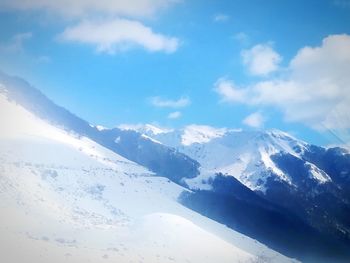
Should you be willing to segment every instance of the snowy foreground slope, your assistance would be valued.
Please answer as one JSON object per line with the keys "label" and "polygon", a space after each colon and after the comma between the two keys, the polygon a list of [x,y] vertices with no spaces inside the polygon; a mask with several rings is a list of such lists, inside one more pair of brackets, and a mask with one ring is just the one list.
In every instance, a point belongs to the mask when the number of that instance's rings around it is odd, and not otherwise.
{"label": "snowy foreground slope", "polygon": [[162,177],[157,177],[146,169],[102,147],[89,139],[70,134],[39,119],[18,105],[8,101],[5,95],[0,94],[0,207],[1,211],[0,224],[0,250],[2,262],[197,262],[289,262],[293,261],[269,249],[258,242],[185,208],[176,201],[180,193],[186,190]]}

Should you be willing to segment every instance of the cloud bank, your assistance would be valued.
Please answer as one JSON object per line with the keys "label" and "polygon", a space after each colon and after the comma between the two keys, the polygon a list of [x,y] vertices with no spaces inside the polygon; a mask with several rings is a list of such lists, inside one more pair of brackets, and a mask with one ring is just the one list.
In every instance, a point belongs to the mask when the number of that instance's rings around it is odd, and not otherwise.
{"label": "cloud bank", "polygon": [[345,34],[340,35],[331,35],[323,39],[321,46],[311,47],[307,46],[299,50],[290,62],[286,72],[282,76],[265,79],[245,87],[236,86],[233,81],[221,78],[215,84],[214,88],[221,98],[222,101],[233,103],[240,103],[258,106],[271,106],[277,108],[282,111],[286,120],[296,122],[301,122],[316,129],[350,129],[350,36]]}

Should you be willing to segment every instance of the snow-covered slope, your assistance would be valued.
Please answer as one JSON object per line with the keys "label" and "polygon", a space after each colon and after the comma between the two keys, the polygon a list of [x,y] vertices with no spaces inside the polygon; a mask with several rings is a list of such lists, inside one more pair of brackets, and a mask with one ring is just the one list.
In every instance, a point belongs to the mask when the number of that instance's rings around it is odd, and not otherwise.
{"label": "snow-covered slope", "polygon": [[187,156],[157,142],[144,135],[131,131],[125,131],[117,128],[107,129],[101,126],[95,126],[73,114],[68,110],[56,104],[48,98],[41,92],[33,87],[23,79],[5,74],[0,71],[0,93],[6,93],[10,100],[19,104],[24,108],[38,117],[55,126],[88,138],[98,143],[108,149],[124,157],[141,165],[158,174],[166,177],[174,182],[181,183],[184,177],[189,178],[197,176],[199,164]]}
{"label": "snow-covered slope", "polygon": [[150,262],[260,262],[264,260],[271,262],[288,262],[292,261],[259,243],[184,207],[177,202],[178,195],[186,190],[162,177],[157,177],[146,169],[118,155],[87,138],[68,133],[39,119],[19,105],[7,100],[6,94],[0,94],[0,211],[0,250],[2,262]]}
{"label": "snow-covered slope", "polygon": [[[227,201],[243,200],[247,201],[247,196],[243,197],[236,193],[237,189],[241,189],[240,183],[272,204],[278,206],[273,209],[285,214],[290,218],[299,219],[303,221],[296,224],[298,231],[303,229],[303,223],[313,228],[311,236],[318,232],[326,239],[330,241],[328,245],[320,244],[315,245],[316,251],[311,257],[319,257],[326,262],[330,261],[348,262],[350,256],[347,252],[350,242],[350,224],[348,220],[350,213],[350,154],[346,149],[336,148],[326,148],[312,145],[297,139],[287,133],[277,130],[254,131],[235,130],[224,128],[219,129],[201,125],[191,125],[181,129],[154,133],[155,128],[143,129],[139,127],[125,126],[126,129],[136,129],[156,141],[169,146],[199,162],[199,174],[195,177],[183,178],[186,185],[195,193],[184,201],[191,207],[195,207],[199,212],[226,224],[235,229],[246,227],[248,235],[263,241],[266,235],[259,234],[259,229],[249,232],[254,224],[247,226],[247,221],[250,222],[249,209],[243,214],[244,220],[238,221],[236,216],[237,206],[226,204]],[[272,231],[278,230],[279,225],[267,220],[262,224]],[[274,240],[271,244],[277,248],[283,240]],[[296,249],[293,253],[302,259],[307,259],[302,255]],[[254,195],[250,192],[248,200],[255,200]],[[267,207],[257,205],[256,212]],[[248,205],[244,204],[239,212],[243,211]],[[269,219],[271,211],[266,211]],[[209,209],[208,204],[215,204]],[[329,254],[324,248],[329,247]],[[286,242],[285,247],[291,248]],[[248,190],[242,190],[243,195]],[[314,238],[319,241],[324,238]],[[325,250],[325,255],[319,255]],[[298,239],[292,232],[293,238]],[[280,232],[279,237],[284,234]],[[335,250],[339,247],[341,251]]]}

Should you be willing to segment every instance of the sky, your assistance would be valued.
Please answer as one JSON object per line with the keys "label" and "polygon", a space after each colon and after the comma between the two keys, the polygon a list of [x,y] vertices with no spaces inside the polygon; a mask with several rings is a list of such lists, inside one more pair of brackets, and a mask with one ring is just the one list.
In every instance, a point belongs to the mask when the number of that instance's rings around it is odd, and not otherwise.
{"label": "sky", "polygon": [[113,127],[126,123],[151,123],[166,127],[181,127],[191,124],[200,124],[221,127],[253,129],[280,129],[309,142],[322,145],[350,143],[350,0],[205,0],[78,0],[74,1],[26,0],[0,0],[0,70],[23,78],[55,102],[95,125]]}

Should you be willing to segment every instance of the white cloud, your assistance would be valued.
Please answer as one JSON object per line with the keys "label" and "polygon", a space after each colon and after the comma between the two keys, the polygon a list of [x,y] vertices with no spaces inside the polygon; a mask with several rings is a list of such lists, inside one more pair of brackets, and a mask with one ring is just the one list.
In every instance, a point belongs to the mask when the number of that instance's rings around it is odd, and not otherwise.
{"label": "white cloud", "polygon": [[26,11],[35,10],[44,10],[56,14],[72,17],[82,17],[97,13],[107,15],[144,16],[148,16],[152,15],[157,11],[165,8],[179,1],[176,0],[117,0],[59,0],[0,0],[0,9],[10,9]]}
{"label": "white cloud", "polygon": [[[0,10],[13,10],[27,12],[41,12],[59,16],[54,19],[61,19],[61,17],[68,17],[72,21],[80,21],[80,23],[66,28],[59,38],[64,41],[70,41],[90,44],[96,46],[97,50],[101,52],[107,52],[112,54],[118,51],[128,49],[134,46],[140,46],[150,51],[163,51],[169,53],[175,52],[179,45],[179,41],[176,37],[171,37],[156,33],[152,29],[133,19],[139,19],[142,17],[152,17],[160,11],[182,1],[183,0],[76,0],[16,0],[0,0]],[[102,19],[99,23],[95,19]],[[126,17],[129,19],[121,19],[121,17]]]}
{"label": "white cloud", "polygon": [[222,100],[222,101],[233,102],[245,102],[246,98],[246,93],[244,89],[241,89],[236,86],[233,82],[224,78],[220,78],[215,84],[214,86],[214,90],[221,96]]}
{"label": "white cloud", "polygon": [[216,14],[215,14],[213,18],[214,22],[225,22],[229,20],[230,18],[230,16],[226,14],[220,13]]}
{"label": "white cloud", "polygon": [[250,74],[260,76],[265,76],[277,70],[278,66],[282,59],[280,55],[272,48],[271,44],[259,44],[249,49],[243,50],[241,54],[243,61],[244,65],[246,65]]}
{"label": "white cloud", "polygon": [[186,97],[182,97],[177,100],[174,100],[166,99],[156,96],[158,97],[152,97],[150,100],[151,104],[156,107],[160,107],[177,108],[182,108],[187,106],[191,103],[190,99]]}
{"label": "white cloud", "polygon": [[170,53],[175,52],[179,45],[179,41],[177,38],[165,36],[154,32],[148,27],[137,21],[125,19],[115,19],[107,21],[84,21],[74,26],[66,28],[63,33],[59,35],[59,40],[67,42],[75,42],[85,44],[89,44],[95,46],[98,52],[105,52],[111,54],[135,47],[142,47],[147,50],[152,52],[159,51]]}
{"label": "white cloud", "polygon": [[[283,112],[286,121],[302,122],[309,126],[318,129],[350,129],[350,35],[342,35],[332,35],[323,39],[321,46],[313,47],[305,47],[299,50],[295,57],[290,62],[288,68],[283,77],[276,77],[253,84],[244,88],[237,88],[233,83],[228,80],[224,81],[228,91],[224,92],[217,91],[223,100],[230,102],[239,102],[252,105],[267,106],[272,106],[278,108]],[[231,94],[240,94],[237,99]]]}
{"label": "white cloud", "polygon": [[168,119],[177,119],[181,117],[182,116],[181,112],[177,111],[173,112],[172,112],[168,115]]}
{"label": "white cloud", "polygon": [[265,120],[261,113],[260,112],[256,112],[247,116],[243,121],[244,124],[251,127],[255,128],[259,128],[263,125]]}
{"label": "white cloud", "polygon": [[30,32],[26,32],[24,33],[20,33],[13,36],[8,43],[6,43],[0,44],[0,51],[11,52],[15,52],[22,51],[23,49],[24,42],[25,42],[32,38],[32,33]]}

